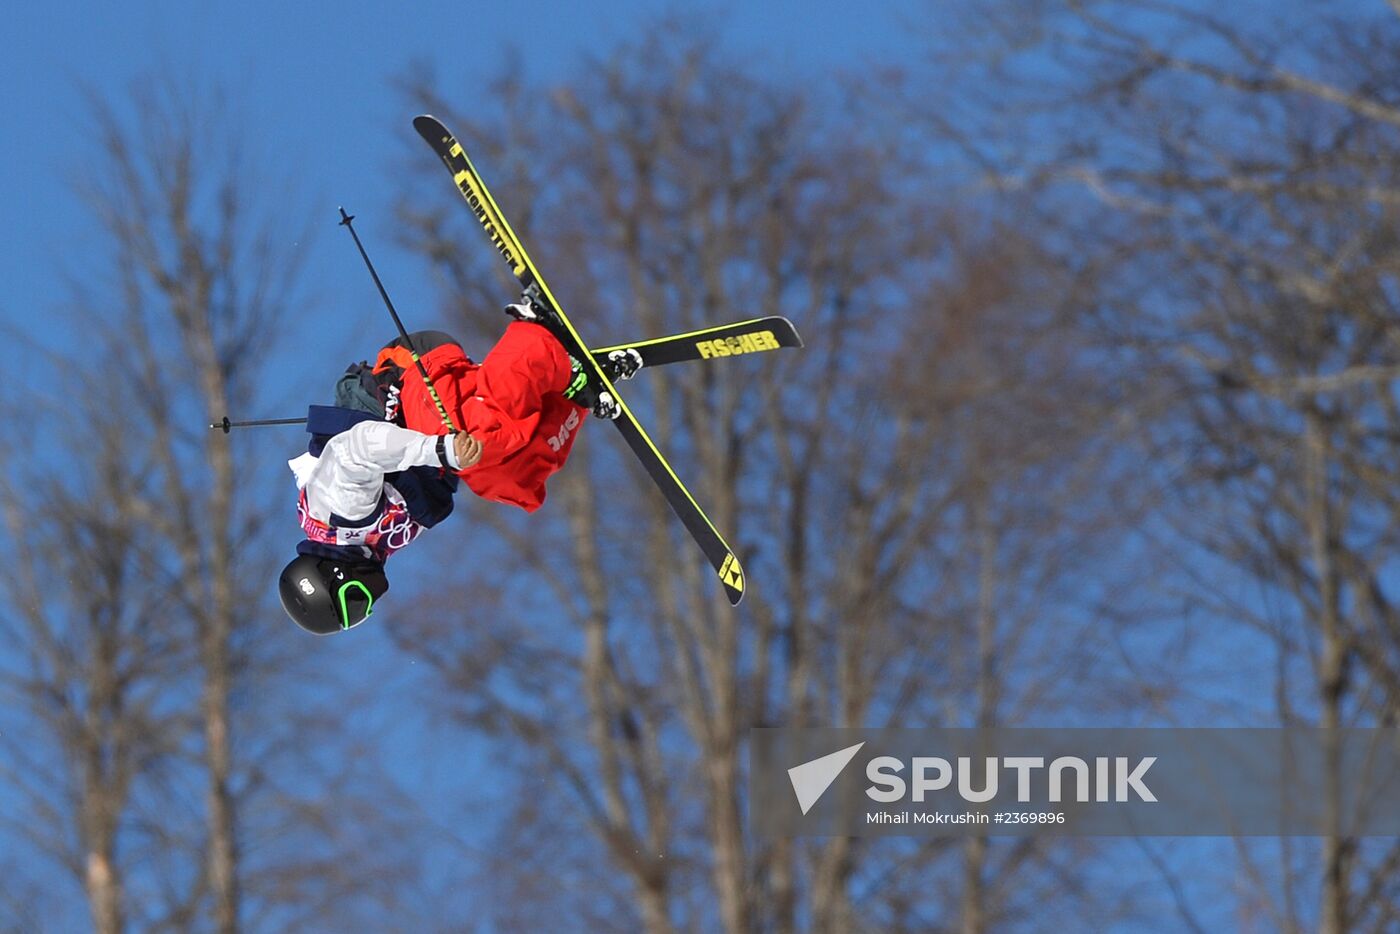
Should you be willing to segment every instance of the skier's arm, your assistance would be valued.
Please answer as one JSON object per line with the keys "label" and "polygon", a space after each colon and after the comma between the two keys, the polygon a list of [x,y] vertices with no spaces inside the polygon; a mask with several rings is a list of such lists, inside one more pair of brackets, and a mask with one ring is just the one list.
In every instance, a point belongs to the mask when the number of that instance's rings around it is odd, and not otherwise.
{"label": "skier's arm", "polygon": [[305,490],[311,514],[322,521],[334,519],[357,520],[372,514],[380,503],[386,473],[406,470],[415,466],[444,466],[451,470],[460,470],[458,439],[424,434],[384,422],[364,421],[332,438],[306,474],[296,470],[299,459],[291,464]]}
{"label": "skier's arm", "polygon": [[376,473],[380,475],[405,470],[414,466],[446,466],[450,469],[458,469],[455,443],[444,443],[441,456],[438,447],[439,436],[425,434],[386,422],[364,421],[335,437],[327,445],[324,456],[334,456],[347,471],[355,474]]}

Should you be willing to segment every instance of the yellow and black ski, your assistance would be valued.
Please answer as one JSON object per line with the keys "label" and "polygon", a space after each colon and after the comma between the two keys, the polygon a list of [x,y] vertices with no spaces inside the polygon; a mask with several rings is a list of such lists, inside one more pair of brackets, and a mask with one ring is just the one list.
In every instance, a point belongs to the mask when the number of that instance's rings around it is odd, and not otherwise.
{"label": "yellow and black ski", "polygon": [[613,395],[623,411],[614,422],[637,457],[715,569],[731,605],[742,600],[746,580],[739,560],[634,416],[619,393],[598,366],[593,355],[558,304],[465,153],[463,147],[435,117],[424,115],[414,118],[414,128],[443,160],[472,212],[485,231],[494,249],[501,254],[524,289],[533,290],[535,297],[560,324],[555,332],[570,354],[590,368],[590,378]]}
{"label": "yellow and black ski", "polygon": [[653,339],[592,349],[593,358],[602,365],[610,353],[621,350],[637,350],[643,367],[663,365],[689,361],[712,360],[776,350],[785,347],[803,347],[802,341],[793,323],[782,316],[769,316]]}

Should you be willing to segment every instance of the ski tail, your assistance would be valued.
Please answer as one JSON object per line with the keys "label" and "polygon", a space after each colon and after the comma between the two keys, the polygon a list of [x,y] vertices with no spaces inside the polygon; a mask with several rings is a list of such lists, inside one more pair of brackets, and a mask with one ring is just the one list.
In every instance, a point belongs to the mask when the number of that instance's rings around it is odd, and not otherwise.
{"label": "ski tail", "polygon": [[469,208],[522,287],[536,290],[538,298],[560,323],[556,334],[568,351],[588,368],[594,383],[610,392],[622,410],[619,417],[613,421],[638,459],[713,567],[731,604],[737,604],[744,594],[746,579],[739,560],[635,417],[559,305],[456,138],[434,117],[422,114],[413,120],[415,129],[442,159]]}
{"label": "ski tail", "polygon": [[663,365],[696,360],[711,360],[775,350],[785,347],[803,347],[802,340],[793,323],[781,315],[758,318],[647,340],[592,349],[595,359],[602,361],[609,353],[620,350],[636,350],[641,357],[643,367]]}
{"label": "ski tail", "polygon": [[482,226],[495,249],[510,266],[512,273],[526,288],[536,284],[542,292],[547,291],[540,282],[522,246],[477,174],[460,143],[437,119],[429,115],[419,115],[413,122],[416,130],[440,156],[453,176],[454,181],[477,220]]}

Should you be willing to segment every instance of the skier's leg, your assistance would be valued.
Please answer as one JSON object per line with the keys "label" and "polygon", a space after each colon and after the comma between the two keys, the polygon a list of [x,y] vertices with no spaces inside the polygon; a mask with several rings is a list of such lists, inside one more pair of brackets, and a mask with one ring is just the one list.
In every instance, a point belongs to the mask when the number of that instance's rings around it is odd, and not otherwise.
{"label": "skier's leg", "polygon": [[578,360],[569,355],[572,371],[570,384],[562,395],[580,407],[591,411],[596,418],[610,420],[618,418],[622,410],[611,392],[604,388],[593,384],[588,372]]}
{"label": "skier's leg", "polygon": [[516,321],[507,326],[504,334],[482,361],[477,377],[478,392],[488,397],[494,405],[512,418],[523,419],[539,413],[544,395],[552,393],[565,394],[573,377],[570,357],[548,328],[522,321]]}
{"label": "skier's leg", "polygon": [[[612,381],[630,379],[643,365],[641,354],[636,350],[629,347],[611,350],[604,359],[600,360],[600,366]],[[505,306],[505,313],[518,321],[535,323],[550,326],[547,312],[527,291],[515,302]]]}
{"label": "skier's leg", "polygon": [[[568,356],[571,370],[569,382],[561,392],[564,396],[601,419],[616,419],[621,413],[621,408],[610,392],[600,386],[593,386],[586,370],[580,361]],[[555,341],[553,329],[561,325],[535,298],[528,289],[518,301],[505,307],[505,313],[516,320],[510,327],[520,324],[536,325],[548,332]],[[628,378],[635,373],[641,362],[640,355],[633,351],[616,354],[616,359],[609,361],[609,378]]]}

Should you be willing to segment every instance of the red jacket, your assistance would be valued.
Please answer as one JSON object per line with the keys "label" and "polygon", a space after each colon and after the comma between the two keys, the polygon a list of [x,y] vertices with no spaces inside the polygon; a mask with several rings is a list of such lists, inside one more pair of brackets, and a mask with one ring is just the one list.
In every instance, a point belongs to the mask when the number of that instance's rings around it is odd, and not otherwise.
{"label": "red jacket", "polygon": [[[458,430],[465,430],[482,443],[482,460],[458,474],[471,490],[483,498],[520,507],[532,513],[546,500],[546,480],[565,463],[588,411],[562,396],[572,377],[569,357],[556,338],[540,325],[514,321],[480,364],[473,363],[457,343],[443,342],[420,355],[437,392]],[[448,431],[406,348],[392,345],[381,350],[375,372],[394,366],[404,369],[399,404],[403,425],[425,433],[442,434]]]}

